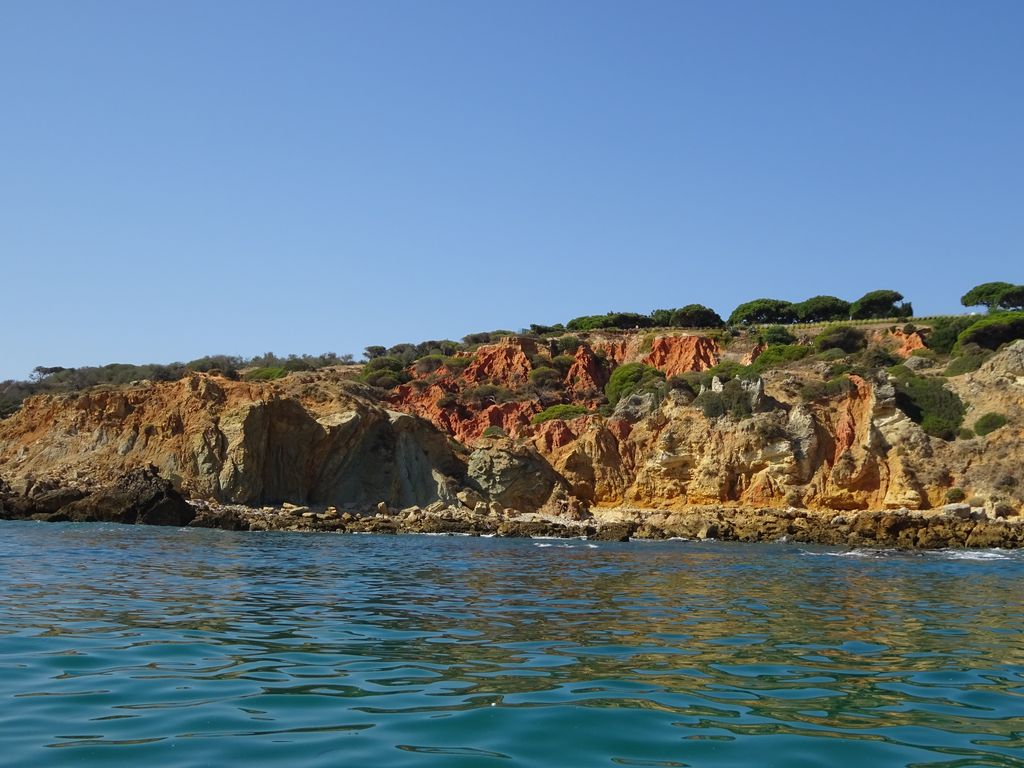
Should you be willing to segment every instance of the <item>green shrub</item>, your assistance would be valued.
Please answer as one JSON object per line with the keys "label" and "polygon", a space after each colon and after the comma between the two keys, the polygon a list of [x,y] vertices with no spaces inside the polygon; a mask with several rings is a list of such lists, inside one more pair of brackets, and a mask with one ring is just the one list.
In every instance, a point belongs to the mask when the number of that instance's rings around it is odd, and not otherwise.
{"label": "green shrub", "polygon": [[697,389],[694,385],[692,375],[682,374],[670,377],[667,382],[668,389],[682,392],[692,396],[697,395]]}
{"label": "green shrub", "polygon": [[524,333],[527,333],[538,336],[548,336],[548,335],[564,333],[565,329],[562,324],[547,325],[539,324],[530,324],[529,328],[524,330]]}
{"label": "green shrub", "polygon": [[755,371],[762,372],[771,369],[783,367],[793,362],[801,360],[811,352],[811,347],[793,344],[780,344],[767,347],[757,358],[751,366]]}
{"label": "green shrub", "polygon": [[978,436],[985,436],[1007,424],[1007,419],[1004,415],[994,412],[990,412],[983,415],[975,422],[974,430]]}
{"label": "green shrub", "polygon": [[283,368],[279,367],[266,367],[252,369],[246,372],[242,378],[246,381],[266,381],[278,379],[287,376],[289,372]]}
{"label": "green shrub", "polygon": [[826,379],[832,379],[845,374],[851,373],[853,370],[853,366],[847,361],[834,362],[827,370],[826,375]]}
{"label": "green shrub", "polygon": [[582,344],[577,336],[569,336],[562,336],[554,341],[555,351],[560,355],[574,354]]}
{"label": "green shrub", "polygon": [[944,376],[953,377],[978,370],[988,356],[984,354],[964,354],[951,360],[943,373]]}
{"label": "green shrub", "polygon": [[767,345],[789,345],[796,341],[796,337],[784,327],[780,325],[774,325],[763,329],[759,334],[759,338],[761,342]]}
{"label": "green shrub", "polygon": [[564,404],[550,406],[532,417],[531,423],[535,425],[556,419],[565,420],[570,420],[585,415],[589,412],[587,408],[578,405]]}
{"label": "green shrub", "polygon": [[966,409],[957,394],[947,389],[941,379],[912,376],[896,380],[895,385],[897,406],[928,434],[946,440],[952,440],[958,435]]}
{"label": "green shrub", "polygon": [[706,390],[695,399],[693,405],[700,407],[706,418],[716,418],[727,414],[736,418],[742,419],[748,417],[752,414],[751,400],[750,396],[744,389],[742,383],[739,379],[733,379],[724,383],[721,392]]}
{"label": "green shrub", "polygon": [[711,419],[723,416],[726,412],[725,404],[721,394],[708,390],[703,392],[695,399],[693,404],[701,409],[705,417]]}
{"label": "green shrub", "polygon": [[817,351],[822,352],[832,349],[838,349],[846,353],[851,353],[861,350],[866,344],[866,337],[862,330],[847,325],[831,325],[814,338],[814,344]]}
{"label": "green shrub", "polygon": [[969,343],[973,343],[988,349],[995,349],[1005,343],[1018,339],[1024,338],[1024,311],[1019,312],[1007,312],[989,316],[977,321],[960,333],[957,339],[957,344],[960,348]]}
{"label": "green shrub", "polygon": [[925,338],[925,343],[928,348],[939,354],[949,354],[952,350],[957,341],[958,335],[975,323],[977,318],[969,316],[940,318],[932,323],[930,332]]}
{"label": "green shrub", "polygon": [[800,393],[801,399],[806,402],[819,401],[847,395],[853,390],[853,384],[847,376],[839,375],[826,382],[813,382],[804,386]]}
{"label": "green shrub", "polygon": [[924,348],[916,349],[911,352],[911,357],[917,357],[929,360],[935,360],[937,356],[936,352],[932,349],[926,347]]}
{"label": "green shrub", "polygon": [[411,377],[406,371],[403,363],[400,359],[390,356],[373,358],[365,364],[359,378],[368,384],[383,389],[390,389],[409,381]]}
{"label": "green shrub", "polygon": [[443,360],[444,367],[452,373],[457,374],[469,366],[473,359],[469,357],[463,357],[445,356]]}
{"label": "green shrub", "polygon": [[899,364],[901,360],[884,347],[878,345],[874,345],[867,348],[861,355],[860,360],[861,364],[871,369],[886,368]]}
{"label": "green shrub", "polygon": [[455,407],[458,403],[458,397],[453,393],[445,393],[437,398],[437,406],[441,408],[450,408]]}
{"label": "green shrub", "polygon": [[237,373],[238,368],[244,364],[244,360],[240,357],[227,355],[211,355],[188,362],[185,366],[191,370],[210,373],[215,371],[219,371],[221,375],[229,375],[233,373]]}
{"label": "green shrub", "polygon": [[429,355],[416,360],[413,365],[414,371],[419,375],[427,375],[441,369],[445,364],[445,358],[441,355]]}
{"label": "green shrub", "polygon": [[707,370],[702,373],[700,381],[706,387],[710,387],[712,380],[716,377],[723,382],[736,378],[745,378],[750,379],[758,377],[756,371],[754,371],[752,366],[744,366],[732,360],[723,360],[718,364]]}
{"label": "green shrub", "polygon": [[971,439],[975,437],[975,433],[969,428],[963,427],[965,428],[961,428],[958,434],[958,438],[963,440],[967,440]]}
{"label": "green shrub", "polygon": [[846,357],[847,353],[838,348],[830,348],[816,354],[814,359],[822,361],[829,362],[840,360]]}
{"label": "green shrub", "polygon": [[945,501],[948,503],[958,503],[964,501],[966,494],[962,488],[957,487],[953,487],[948,489],[945,495]]}
{"label": "green shrub", "polygon": [[574,356],[568,355],[559,355],[551,359],[551,367],[555,369],[564,377],[572,366],[575,360]]}
{"label": "green shrub", "polygon": [[486,438],[498,438],[507,437],[507,433],[501,427],[492,425],[487,427],[482,433],[482,436]]}
{"label": "green shrub", "polygon": [[627,329],[652,327],[653,322],[650,316],[627,312],[610,312],[604,315],[583,316],[572,319],[566,325],[567,330],[580,331],[594,330],[605,328],[612,328]]}
{"label": "green shrub", "polygon": [[509,402],[513,400],[515,396],[513,392],[507,388],[499,385],[491,384],[484,384],[464,391],[463,396],[464,401],[479,408],[494,404]]}
{"label": "green shrub", "polygon": [[615,368],[604,390],[610,404],[614,406],[622,398],[635,392],[656,390],[664,383],[664,373],[641,363],[629,363]]}
{"label": "green shrub", "polygon": [[887,371],[890,375],[900,379],[915,376],[914,372],[906,366],[902,364],[898,364],[890,367]]}
{"label": "green shrub", "polygon": [[544,366],[536,368],[530,372],[529,377],[530,384],[536,388],[561,388],[563,381],[563,374],[554,368]]}

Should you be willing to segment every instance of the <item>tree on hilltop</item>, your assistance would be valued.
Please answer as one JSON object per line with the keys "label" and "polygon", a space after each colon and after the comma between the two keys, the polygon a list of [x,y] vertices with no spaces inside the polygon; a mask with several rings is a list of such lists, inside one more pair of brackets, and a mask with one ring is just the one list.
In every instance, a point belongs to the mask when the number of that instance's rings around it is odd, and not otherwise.
{"label": "tree on hilltop", "polygon": [[793,303],[783,300],[761,298],[741,304],[731,314],[728,321],[730,325],[773,324],[790,324],[796,319],[796,315]]}
{"label": "tree on hilltop", "polygon": [[793,308],[800,322],[811,323],[837,321],[849,319],[851,303],[834,296],[821,295],[812,297],[802,302],[794,304]]}
{"label": "tree on hilltop", "polygon": [[1024,285],[1015,285],[1001,292],[997,300],[997,307],[1002,310],[1014,311],[1015,310],[1024,310]]}
{"label": "tree on hilltop", "polygon": [[1010,283],[999,281],[995,281],[976,285],[961,297],[961,304],[966,307],[985,306],[991,311],[998,308],[1000,298],[1004,292],[1017,287]]}
{"label": "tree on hilltop", "polygon": [[854,319],[877,319],[895,317],[903,318],[911,317],[913,313],[912,306],[909,302],[897,303],[903,301],[903,295],[897,291],[886,289],[882,289],[869,292],[853,303],[850,309],[850,316]]}

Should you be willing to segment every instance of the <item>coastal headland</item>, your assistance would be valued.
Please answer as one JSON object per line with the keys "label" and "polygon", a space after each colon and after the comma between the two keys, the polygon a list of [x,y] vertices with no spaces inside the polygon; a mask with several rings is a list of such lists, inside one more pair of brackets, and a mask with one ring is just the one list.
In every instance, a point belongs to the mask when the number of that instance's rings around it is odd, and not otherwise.
{"label": "coastal headland", "polygon": [[947,330],[942,323],[916,322],[817,323],[729,328],[542,329],[532,333],[497,333],[441,352],[372,351],[367,362],[269,374],[259,369],[188,371],[171,380],[142,380],[32,395],[0,423],[0,518],[47,520],[90,520],[264,530],[632,538],[709,538],[745,541],[787,540],[852,546],[937,547],[1018,547],[1024,544],[1024,339],[985,347],[961,337],[944,349],[934,339]]}

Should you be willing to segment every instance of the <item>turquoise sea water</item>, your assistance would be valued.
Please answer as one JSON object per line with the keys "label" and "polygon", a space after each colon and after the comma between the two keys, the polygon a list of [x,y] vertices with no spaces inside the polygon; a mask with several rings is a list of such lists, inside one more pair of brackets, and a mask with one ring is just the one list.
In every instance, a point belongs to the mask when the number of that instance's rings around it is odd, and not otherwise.
{"label": "turquoise sea water", "polygon": [[1024,556],[1019,552],[879,554],[800,546],[677,542],[623,544],[440,537],[221,532],[86,524],[1,523],[0,528],[0,765],[298,766],[1024,766]]}

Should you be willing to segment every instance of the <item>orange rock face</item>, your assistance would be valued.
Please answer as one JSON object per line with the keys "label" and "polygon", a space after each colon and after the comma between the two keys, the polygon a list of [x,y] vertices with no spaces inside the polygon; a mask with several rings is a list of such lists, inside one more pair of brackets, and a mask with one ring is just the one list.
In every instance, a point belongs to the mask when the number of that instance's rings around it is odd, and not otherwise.
{"label": "orange rock face", "polygon": [[625,337],[603,338],[591,339],[590,345],[594,351],[603,354],[607,360],[617,366],[625,363],[638,361],[642,355],[640,351],[642,344],[642,337],[634,334]]}
{"label": "orange rock face", "polygon": [[757,360],[757,359],[767,347],[765,343],[758,342],[740,361],[742,365],[750,365]]}
{"label": "orange rock face", "polygon": [[907,358],[916,350],[926,348],[925,337],[921,331],[915,330],[908,333],[901,328],[890,328],[873,330],[869,332],[869,339],[872,343],[881,345],[886,347],[899,357]]}
{"label": "orange rock face", "polygon": [[908,357],[916,350],[926,348],[923,334],[919,331],[914,331],[910,333],[906,333],[901,329],[893,329],[890,333],[892,339],[896,342],[897,346],[895,353],[904,358]]}
{"label": "orange rock face", "polygon": [[488,381],[496,381],[510,387],[526,383],[533,368],[530,357],[538,354],[538,345],[530,339],[510,338],[496,344],[480,347],[474,356],[473,361],[462,373],[460,378],[467,383],[476,383]]}
{"label": "orange rock face", "polygon": [[642,361],[656,368],[669,377],[683,373],[704,371],[718,364],[720,360],[720,351],[716,341],[707,337],[695,336],[671,336],[654,338],[651,352]]}
{"label": "orange rock face", "polygon": [[391,405],[399,410],[426,418],[441,430],[465,443],[470,443],[479,438],[488,427],[499,427],[511,436],[519,436],[529,425],[532,417],[543,408],[533,397],[513,402],[483,402],[473,407],[463,404],[463,393],[485,384],[491,384],[513,391],[522,391],[534,366],[531,358],[550,356],[548,351],[530,339],[509,337],[496,344],[482,346],[474,353],[468,366],[458,374],[443,369],[429,386],[409,384],[399,386],[390,398]]}
{"label": "orange rock face", "polygon": [[583,345],[577,349],[573,363],[566,376],[566,386],[569,391],[583,395],[602,390],[607,382],[608,374],[604,366],[594,353],[589,346]]}

